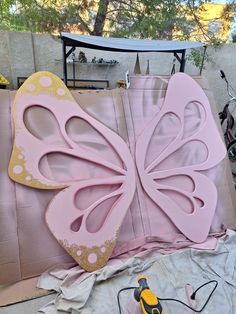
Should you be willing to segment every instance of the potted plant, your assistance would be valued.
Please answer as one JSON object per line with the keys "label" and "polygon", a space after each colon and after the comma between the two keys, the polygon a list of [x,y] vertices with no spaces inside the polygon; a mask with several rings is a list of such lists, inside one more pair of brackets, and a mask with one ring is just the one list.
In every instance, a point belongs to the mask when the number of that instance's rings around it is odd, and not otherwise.
{"label": "potted plant", "polygon": [[5,89],[8,84],[9,86],[9,81],[0,73],[0,89]]}

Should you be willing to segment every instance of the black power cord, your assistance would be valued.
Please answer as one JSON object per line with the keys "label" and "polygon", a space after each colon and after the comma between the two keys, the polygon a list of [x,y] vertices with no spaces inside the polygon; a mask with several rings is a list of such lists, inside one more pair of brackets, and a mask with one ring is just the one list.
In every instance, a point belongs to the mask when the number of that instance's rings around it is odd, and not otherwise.
{"label": "black power cord", "polygon": [[[201,309],[197,310],[191,307],[187,304],[183,302],[180,300],[172,298],[162,298],[158,297],[159,300],[162,301],[172,301],[177,302],[185,306],[196,313],[201,313],[208,303],[212,295],[216,289],[218,285],[218,282],[215,280],[211,280],[198,287],[192,294],[190,297],[193,300],[195,300],[196,295],[199,290],[205,286],[212,283],[215,283],[215,285],[207,299]],[[137,287],[125,287],[127,288],[120,289],[117,295],[118,306],[119,308],[119,313],[121,314],[120,297],[120,293],[126,290],[129,290],[139,288]]]}
{"label": "black power cord", "polygon": [[118,306],[119,308],[119,313],[121,314],[121,310],[120,299],[120,293],[126,290],[136,289],[138,287],[125,287],[127,288],[120,289],[117,295]]}

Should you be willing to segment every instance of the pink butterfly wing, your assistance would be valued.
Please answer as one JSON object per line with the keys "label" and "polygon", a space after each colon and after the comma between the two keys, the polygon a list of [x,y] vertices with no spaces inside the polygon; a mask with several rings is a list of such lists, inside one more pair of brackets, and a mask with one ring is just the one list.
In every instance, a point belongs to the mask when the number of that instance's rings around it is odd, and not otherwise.
{"label": "pink butterfly wing", "polygon": [[225,156],[225,147],[220,137],[211,113],[210,105],[206,96],[196,82],[187,75],[179,72],[170,79],[163,106],[160,112],[154,117],[152,121],[140,135],[136,144],[136,162],[140,178],[144,189],[152,200],[164,211],[169,218],[182,233],[191,240],[195,242],[203,242],[207,237],[216,208],[217,198],[217,192],[212,180],[205,175],[207,170],[217,165]]}
{"label": "pink butterfly wing", "polygon": [[84,112],[78,105],[60,79],[48,72],[38,72],[30,77],[19,90],[16,96],[13,111],[15,127],[15,136],[13,150],[9,167],[9,175],[15,181],[29,186],[44,189],[65,188],[55,196],[49,205],[46,214],[46,221],[50,230],[58,241],[79,264],[83,268],[89,271],[95,270],[105,265],[112,253],[121,224],[132,200],[135,190],[135,170],[132,158],[125,142],[116,134],[108,128]]}

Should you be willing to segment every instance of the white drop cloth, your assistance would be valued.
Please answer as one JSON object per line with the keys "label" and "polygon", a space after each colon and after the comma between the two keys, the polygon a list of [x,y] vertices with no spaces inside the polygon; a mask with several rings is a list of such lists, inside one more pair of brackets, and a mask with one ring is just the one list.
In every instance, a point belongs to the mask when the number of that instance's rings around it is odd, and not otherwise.
{"label": "white drop cloth", "polygon": [[[218,286],[206,307],[202,313],[207,314],[236,314],[236,234],[233,230],[228,230],[227,235],[221,238],[216,249],[211,251],[204,251],[191,248],[176,252],[169,255],[161,255],[154,251],[144,255],[140,254],[125,261],[117,260],[110,261],[109,265],[98,271],[89,274],[84,272],[78,266],[71,268],[68,266],[57,268],[43,274],[39,280],[38,286],[47,289],[53,289],[58,292],[57,297],[37,313],[51,314],[60,313],[104,314],[109,313],[118,314],[117,295],[118,291],[122,288],[130,286],[137,286],[137,276],[141,273],[147,276],[149,285],[153,292],[163,298],[176,298],[188,303],[185,288],[186,283],[191,284],[194,289],[206,282],[213,279],[218,281]],[[185,307],[175,302],[166,302],[162,302],[165,314],[175,314],[194,313]],[[197,295],[197,309],[201,308],[215,284],[212,284],[202,288]],[[127,313],[127,302],[134,291],[126,291],[121,294],[122,313]]]}

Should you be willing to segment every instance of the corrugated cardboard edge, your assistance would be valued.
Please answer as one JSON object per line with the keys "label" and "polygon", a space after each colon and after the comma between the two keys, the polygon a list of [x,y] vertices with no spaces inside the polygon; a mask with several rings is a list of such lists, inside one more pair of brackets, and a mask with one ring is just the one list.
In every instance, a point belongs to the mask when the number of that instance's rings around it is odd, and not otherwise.
{"label": "corrugated cardboard edge", "polygon": [[26,301],[48,295],[56,292],[54,292],[54,291],[41,289],[37,288],[36,284],[37,286],[38,277],[34,277],[29,279],[23,280],[16,283],[5,286],[0,286],[0,307],[6,306],[8,305]]}

